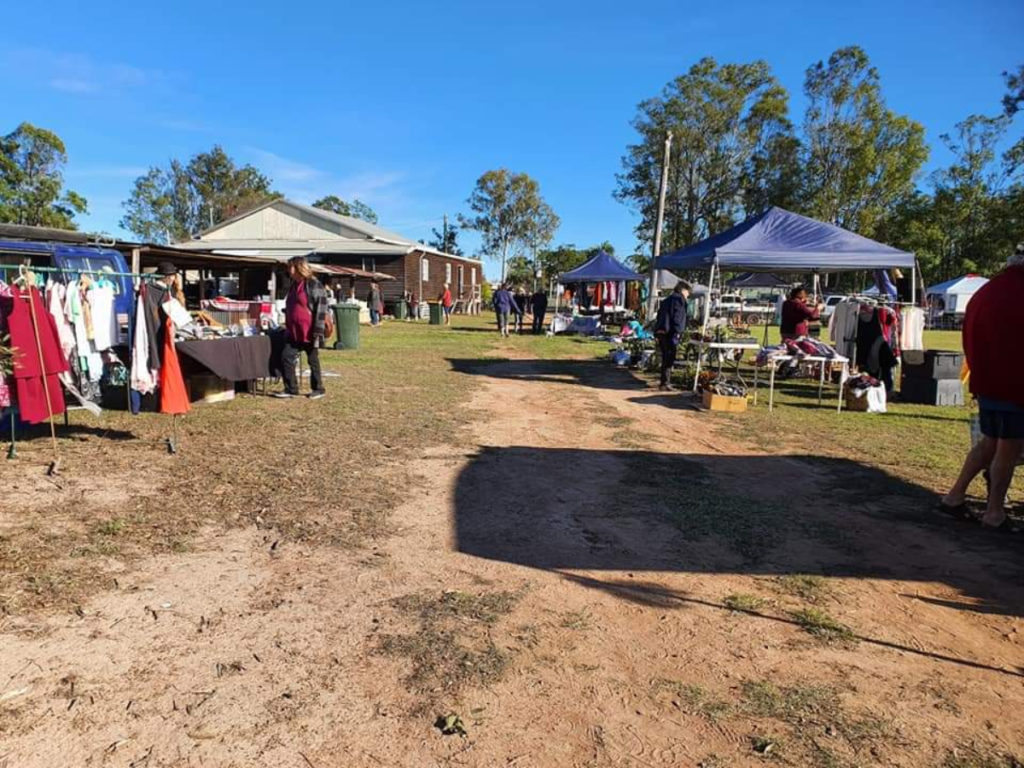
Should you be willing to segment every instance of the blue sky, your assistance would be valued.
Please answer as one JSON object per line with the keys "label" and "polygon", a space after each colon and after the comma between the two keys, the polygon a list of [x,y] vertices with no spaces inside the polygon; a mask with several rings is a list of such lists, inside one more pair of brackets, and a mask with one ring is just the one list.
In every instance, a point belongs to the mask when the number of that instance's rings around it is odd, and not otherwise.
{"label": "blue sky", "polygon": [[998,112],[1002,71],[1023,62],[1024,3],[1017,0],[831,3],[556,2],[485,3],[191,2],[158,3],[56,2],[47,3],[45,20],[31,3],[16,3],[4,11],[8,31],[0,51],[0,131],[8,132],[24,119],[57,132],[68,145],[67,183],[91,203],[81,228],[115,233],[132,180],[149,166],[222,144],[237,160],[254,163],[274,178],[276,188],[303,203],[327,193],[363,199],[379,212],[382,225],[419,239],[460,210],[480,172],[502,166],[532,174],[563,222],[555,241],[585,245],[609,239],[623,255],[635,250],[632,212],[611,198],[636,105],[706,54],[725,62],[765,58],[791,94],[791,113],[798,122],[803,110],[802,84],[805,67],[847,44],[861,44],[878,67],[889,106],[924,123],[932,150],[931,168],[948,159],[937,138],[970,113]]}

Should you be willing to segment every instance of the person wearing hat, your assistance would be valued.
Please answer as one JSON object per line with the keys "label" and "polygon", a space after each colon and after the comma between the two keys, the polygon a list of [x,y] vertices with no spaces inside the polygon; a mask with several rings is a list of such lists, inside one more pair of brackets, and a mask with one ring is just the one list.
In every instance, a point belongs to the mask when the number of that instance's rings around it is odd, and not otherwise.
{"label": "person wearing hat", "polygon": [[[940,502],[940,509],[956,517],[977,522],[987,529],[1018,533],[1021,529],[1007,517],[1003,504],[1024,449],[1024,339],[1021,334],[1024,321],[1024,243],[1020,243],[1007,263],[1007,267],[975,293],[967,307],[962,333],[971,393],[978,399],[981,440],[969,451],[956,483]],[[989,482],[986,510],[982,516],[976,517],[966,508],[966,493],[975,476],[987,470]]]}
{"label": "person wearing hat", "polygon": [[670,383],[671,370],[675,362],[679,344],[687,323],[687,299],[690,293],[690,285],[681,279],[668,297],[661,302],[655,322],[654,333],[658,341],[661,355],[660,390],[669,391],[673,389]]}

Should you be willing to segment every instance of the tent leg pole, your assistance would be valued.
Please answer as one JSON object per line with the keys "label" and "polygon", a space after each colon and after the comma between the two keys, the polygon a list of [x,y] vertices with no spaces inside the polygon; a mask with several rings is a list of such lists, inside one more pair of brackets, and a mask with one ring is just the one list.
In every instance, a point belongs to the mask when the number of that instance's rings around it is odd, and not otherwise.
{"label": "tent leg pole", "polygon": [[693,387],[694,394],[698,391],[698,381],[701,368],[701,362],[704,350],[705,340],[710,314],[710,307],[712,286],[714,279],[717,262],[713,262],[710,269],[707,290],[705,297],[701,335],[698,347],[698,358]]}
{"label": "tent leg pole", "polygon": [[911,291],[911,302],[912,306],[917,306],[917,263],[916,260],[912,268]]}

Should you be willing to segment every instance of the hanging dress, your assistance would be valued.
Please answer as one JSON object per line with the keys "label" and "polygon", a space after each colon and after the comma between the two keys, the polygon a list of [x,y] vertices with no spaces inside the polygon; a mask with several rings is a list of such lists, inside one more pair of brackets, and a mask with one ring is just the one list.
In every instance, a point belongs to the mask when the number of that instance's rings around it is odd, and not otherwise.
{"label": "hanging dress", "polygon": [[159,392],[160,402],[159,409],[161,413],[176,414],[184,414],[189,412],[190,408],[189,401],[174,343],[174,331],[172,323],[169,317],[164,317],[164,326],[163,359],[159,374]]}
{"label": "hanging dress", "polygon": [[[30,423],[39,423],[47,420],[51,415],[63,413],[66,407],[58,374],[68,371],[68,364],[63,354],[54,320],[43,304],[38,289],[13,287],[13,303],[8,319],[11,346],[16,350],[14,357],[14,377],[19,408],[23,420]],[[42,362],[40,366],[40,347],[42,351]]]}

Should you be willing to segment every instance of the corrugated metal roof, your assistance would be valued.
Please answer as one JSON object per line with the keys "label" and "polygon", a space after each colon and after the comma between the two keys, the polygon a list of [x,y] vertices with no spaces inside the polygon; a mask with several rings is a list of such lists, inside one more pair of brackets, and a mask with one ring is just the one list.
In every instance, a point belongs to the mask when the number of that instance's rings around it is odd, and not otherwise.
{"label": "corrugated metal roof", "polygon": [[[176,244],[177,247],[209,249],[219,251],[228,249],[239,250],[290,250],[301,249],[304,243],[310,245],[309,252],[344,254],[403,254],[415,250],[483,266],[481,260],[446,253],[355,217],[345,216],[282,198],[275,198],[201,232],[200,237],[269,207],[276,205],[287,206],[324,220],[339,223],[366,236],[365,240],[339,237],[321,240],[274,240],[223,240],[209,241],[195,240]],[[328,244],[332,245],[330,250],[322,249]],[[336,246],[344,242],[344,250]]]}

